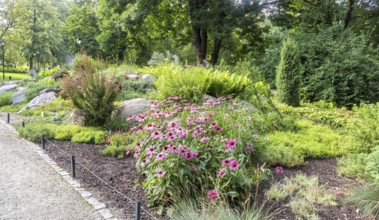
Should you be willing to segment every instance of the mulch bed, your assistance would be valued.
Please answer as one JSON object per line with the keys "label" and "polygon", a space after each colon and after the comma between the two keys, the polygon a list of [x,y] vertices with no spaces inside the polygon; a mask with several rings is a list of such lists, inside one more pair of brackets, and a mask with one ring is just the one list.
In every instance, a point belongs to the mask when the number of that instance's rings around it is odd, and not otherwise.
{"label": "mulch bed", "polygon": [[[143,189],[139,184],[143,178],[138,172],[135,167],[135,159],[129,157],[121,160],[115,158],[103,156],[100,152],[104,147],[103,145],[80,144],[62,141],[50,141],[54,144],[70,154],[75,155],[77,161],[88,168],[110,185],[129,197],[134,201],[141,201],[142,206],[147,209],[150,213],[154,213],[153,209],[147,208],[147,200]],[[284,174],[277,177],[278,182],[286,176],[292,176],[298,173],[303,173],[307,175],[316,175],[319,179],[319,183],[325,186],[336,198],[338,205],[325,207],[318,214],[321,219],[330,220],[342,220],[359,219],[366,220],[373,219],[364,216],[361,212],[357,212],[356,208],[346,204],[344,201],[344,197],[348,191],[358,184],[356,181],[343,177],[338,176],[337,171],[336,159],[326,159],[324,160],[309,160],[304,166],[294,169],[285,169]],[[77,166],[76,175],[79,182],[98,199],[107,205],[118,219],[133,219],[135,211],[135,204],[130,202],[125,198],[117,193],[80,166]],[[47,153],[65,170],[70,171],[70,158],[55,148],[50,146],[51,144],[47,143]],[[280,208],[281,212],[276,219],[295,219],[295,215],[291,211],[289,207],[279,203],[273,208]],[[141,215],[142,219],[153,219],[142,210]],[[154,214],[157,219],[167,219],[167,218]]]}

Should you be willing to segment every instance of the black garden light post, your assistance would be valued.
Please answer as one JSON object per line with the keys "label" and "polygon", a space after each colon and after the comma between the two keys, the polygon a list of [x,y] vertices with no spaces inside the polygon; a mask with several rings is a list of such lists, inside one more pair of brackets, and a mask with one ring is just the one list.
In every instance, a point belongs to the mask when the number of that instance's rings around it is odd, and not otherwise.
{"label": "black garden light post", "polygon": [[3,57],[2,64],[2,74],[3,72],[2,80],[2,84],[4,84],[5,76],[4,63],[5,65],[5,44],[6,44],[5,40],[1,40],[1,45],[3,53],[2,59]]}

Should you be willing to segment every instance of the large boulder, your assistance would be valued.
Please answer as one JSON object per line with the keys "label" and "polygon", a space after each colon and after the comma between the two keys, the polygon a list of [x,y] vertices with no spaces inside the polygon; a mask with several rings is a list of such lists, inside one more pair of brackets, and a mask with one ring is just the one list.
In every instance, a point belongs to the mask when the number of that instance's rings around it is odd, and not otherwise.
{"label": "large boulder", "polygon": [[57,96],[55,92],[48,92],[39,95],[32,100],[23,108],[18,112],[20,112],[25,111],[23,110],[35,108],[42,105],[52,102],[57,98]]}
{"label": "large boulder", "polygon": [[18,87],[20,88],[17,88],[17,92],[13,94],[11,98],[12,100],[12,105],[16,105],[21,103],[25,101],[26,99],[25,93],[26,89],[27,88],[22,87]]}
{"label": "large boulder", "polygon": [[0,88],[0,95],[4,93],[16,90],[17,86],[18,85],[11,84],[13,85],[5,85],[1,87]]}
{"label": "large boulder", "polygon": [[68,70],[63,69],[59,71],[54,73],[52,76],[52,78],[56,81],[59,79],[64,78],[64,77],[69,75],[69,74]]}
{"label": "large boulder", "polygon": [[57,94],[61,91],[59,89],[53,88],[47,88],[39,92],[39,96],[40,95],[47,93],[54,92],[56,94]]}
{"label": "large boulder", "polygon": [[205,94],[204,94],[202,98],[202,101],[205,102],[209,101],[210,102],[215,102],[219,100],[215,97]]}
{"label": "large boulder", "polygon": [[117,116],[119,116],[121,118],[126,120],[130,116],[132,116],[137,115],[146,111],[150,109],[151,107],[151,103],[147,100],[140,98],[136,98],[138,99],[127,100],[122,103],[117,109]]}
{"label": "large boulder", "polygon": [[71,124],[82,125],[84,125],[85,118],[84,113],[76,109],[75,109],[67,116],[66,121]]}
{"label": "large boulder", "polygon": [[124,76],[129,80],[138,80],[139,78],[139,76],[137,74],[133,73],[128,73]]}
{"label": "large boulder", "polygon": [[156,80],[156,77],[152,75],[148,74],[143,74],[141,78],[143,81],[152,82]]}

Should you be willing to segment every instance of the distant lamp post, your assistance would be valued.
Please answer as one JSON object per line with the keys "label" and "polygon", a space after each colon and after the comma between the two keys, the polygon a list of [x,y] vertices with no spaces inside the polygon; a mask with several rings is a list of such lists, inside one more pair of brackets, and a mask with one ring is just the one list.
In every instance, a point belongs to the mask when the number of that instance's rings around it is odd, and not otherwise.
{"label": "distant lamp post", "polygon": [[2,68],[3,75],[2,80],[2,84],[4,84],[5,76],[5,72],[4,68],[5,62],[5,44],[6,44],[5,40],[1,40],[1,44],[3,53]]}
{"label": "distant lamp post", "polygon": [[[81,42],[80,38],[77,38],[76,41],[77,44],[79,49],[80,50],[80,46]],[[80,52],[80,51],[79,51],[79,52]]]}

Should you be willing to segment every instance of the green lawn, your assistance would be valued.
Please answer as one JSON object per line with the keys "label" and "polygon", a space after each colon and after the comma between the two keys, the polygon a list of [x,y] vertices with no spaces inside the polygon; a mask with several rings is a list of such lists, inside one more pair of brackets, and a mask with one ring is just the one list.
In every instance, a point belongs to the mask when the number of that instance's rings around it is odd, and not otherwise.
{"label": "green lawn", "polygon": [[[24,73],[26,74],[18,73],[5,73],[5,81],[8,81],[10,76],[12,77],[12,80],[20,80],[26,78],[31,78],[28,74]],[[0,69],[0,79],[2,82],[3,78],[3,75]]]}

